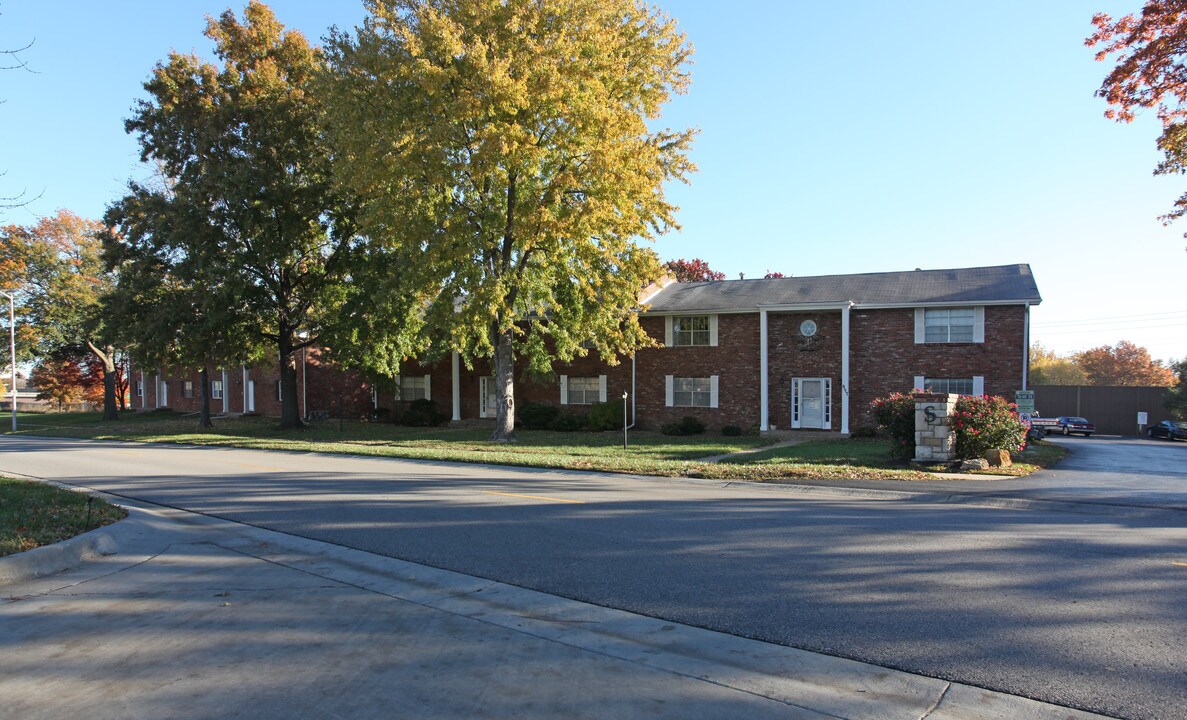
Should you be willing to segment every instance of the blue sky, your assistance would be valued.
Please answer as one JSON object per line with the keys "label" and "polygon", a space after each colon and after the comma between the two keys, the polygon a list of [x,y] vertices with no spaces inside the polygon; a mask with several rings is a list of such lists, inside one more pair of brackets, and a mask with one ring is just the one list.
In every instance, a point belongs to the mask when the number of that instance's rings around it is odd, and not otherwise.
{"label": "blue sky", "polygon": [[[1081,44],[1098,9],[1118,15],[1137,10],[1141,3],[1078,1],[967,3],[803,2],[666,0],[659,5],[676,17],[696,48],[692,89],[669,106],[665,122],[701,129],[693,155],[700,168],[689,186],[671,187],[683,229],[659,240],[655,248],[664,258],[703,258],[730,277],[760,276],[768,270],[808,275],[1030,263],[1045,301],[1033,311],[1033,338],[1062,354],[1127,339],[1148,347],[1156,358],[1187,358],[1187,309],[1182,303],[1187,223],[1164,228],[1157,220],[1187,186],[1182,178],[1152,178],[1158,125],[1151,116],[1125,126],[1103,119],[1104,103],[1092,95],[1109,68]],[[26,207],[7,211],[3,222],[29,223],[62,207],[97,218],[132,177],[143,177],[135,143],[122,126],[152,67],[173,49],[210,55],[203,16],[244,6],[207,0],[64,2],[0,0],[0,48],[35,43],[22,57],[35,72],[0,72],[1,195],[41,194]],[[316,40],[331,26],[352,27],[363,18],[361,3],[276,0],[271,4],[281,21]]]}

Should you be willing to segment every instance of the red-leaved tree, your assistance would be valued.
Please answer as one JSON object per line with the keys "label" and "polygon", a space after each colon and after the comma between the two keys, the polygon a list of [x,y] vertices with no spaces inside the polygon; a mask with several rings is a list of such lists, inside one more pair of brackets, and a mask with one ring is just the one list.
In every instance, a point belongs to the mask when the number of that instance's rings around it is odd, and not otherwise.
{"label": "red-leaved tree", "polygon": [[[1140,13],[1127,15],[1115,20],[1105,13],[1097,13],[1091,20],[1096,29],[1085,41],[1085,46],[1099,48],[1095,58],[1100,62],[1116,54],[1116,64],[1095,94],[1110,103],[1105,116],[1120,122],[1131,122],[1145,110],[1154,108],[1164,128],[1156,144],[1165,157],[1155,169],[1155,174],[1181,174],[1187,171],[1187,3],[1182,0],[1147,0]],[[1167,223],[1187,214],[1187,192],[1176,201],[1174,211],[1160,218]]]}
{"label": "red-leaved tree", "polygon": [[672,260],[665,263],[665,268],[675,277],[678,282],[696,282],[724,280],[725,274],[711,269],[706,261],[698,258],[688,260],[682,259]]}
{"label": "red-leaved tree", "polygon": [[1128,341],[1122,340],[1114,346],[1103,346],[1086,350],[1076,355],[1076,361],[1092,385],[1129,386],[1171,386],[1175,381],[1175,375],[1172,369],[1151,358],[1147,349]]}

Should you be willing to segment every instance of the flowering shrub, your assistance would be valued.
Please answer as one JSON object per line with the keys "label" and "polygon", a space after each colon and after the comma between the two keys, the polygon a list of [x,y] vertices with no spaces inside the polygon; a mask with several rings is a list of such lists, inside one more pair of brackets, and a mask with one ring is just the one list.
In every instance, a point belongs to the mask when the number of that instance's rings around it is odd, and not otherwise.
{"label": "flowering shrub", "polygon": [[915,448],[915,401],[911,394],[893,393],[885,398],[878,398],[871,402],[870,409],[880,428],[884,430],[892,441],[892,455],[909,460],[914,454]]}
{"label": "flowering shrub", "polygon": [[1001,397],[977,396],[963,396],[958,399],[951,419],[955,435],[957,457],[963,459],[983,457],[986,451],[992,449],[1003,449],[1013,453],[1024,449],[1027,429],[1020,421],[1017,412],[1017,406]]}

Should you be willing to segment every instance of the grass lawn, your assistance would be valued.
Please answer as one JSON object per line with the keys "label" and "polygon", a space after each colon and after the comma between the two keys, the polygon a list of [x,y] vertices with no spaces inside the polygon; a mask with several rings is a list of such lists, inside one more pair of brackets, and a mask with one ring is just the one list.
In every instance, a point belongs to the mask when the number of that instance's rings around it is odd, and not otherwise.
{"label": "grass lawn", "polygon": [[0,557],[68,539],[87,531],[119,520],[126,516],[126,511],[99,499],[94,499],[88,509],[88,495],[40,483],[0,477]]}
{"label": "grass lawn", "polygon": [[[320,452],[331,452],[417,459],[618,472],[649,475],[756,481],[783,481],[799,479],[865,479],[930,480],[935,476],[890,460],[887,441],[864,439],[811,441],[788,447],[760,450],[779,439],[759,436],[727,437],[712,434],[678,437],[632,430],[628,448],[623,450],[621,433],[569,433],[521,430],[514,445],[489,442],[487,430],[409,428],[381,423],[346,421],[340,431],[338,421],[326,421],[302,430],[280,431],[275,418],[241,417],[216,419],[214,429],[198,430],[196,415],[156,411],[144,413],[127,412],[114,423],[102,423],[100,413],[18,415],[19,431],[39,435]],[[705,457],[761,449],[721,462],[702,462]]]}

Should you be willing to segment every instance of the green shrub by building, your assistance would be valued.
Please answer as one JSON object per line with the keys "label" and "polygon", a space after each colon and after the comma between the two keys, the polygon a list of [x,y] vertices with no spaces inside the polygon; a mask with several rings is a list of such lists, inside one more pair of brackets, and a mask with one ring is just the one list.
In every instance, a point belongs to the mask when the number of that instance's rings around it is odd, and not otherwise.
{"label": "green shrub by building", "polygon": [[911,459],[915,453],[914,424],[915,405],[913,395],[901,393],[893,393],[885,398],[878,398],[871,402],[870,409],[879,426],[887,435],[892,443],[891,455],[902,459]]}

